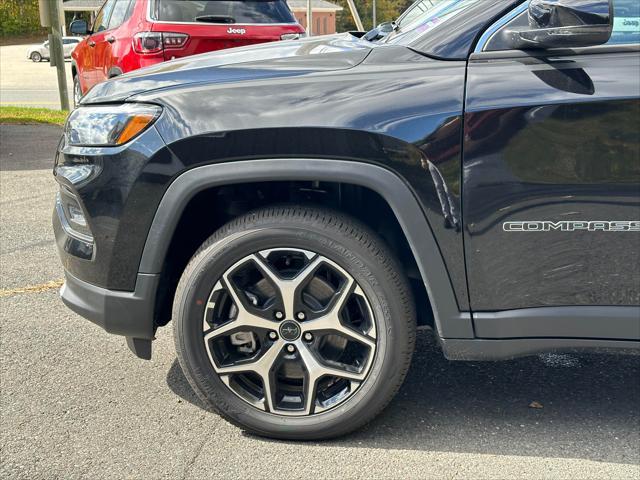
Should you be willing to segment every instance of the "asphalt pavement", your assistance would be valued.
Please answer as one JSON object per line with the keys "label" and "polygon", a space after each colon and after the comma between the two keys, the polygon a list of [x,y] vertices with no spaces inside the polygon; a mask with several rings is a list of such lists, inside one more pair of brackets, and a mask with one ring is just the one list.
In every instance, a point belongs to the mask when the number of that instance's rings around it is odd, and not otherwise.
{"label": "asphalt pavement", "polygon": [[[37,107],[56,109],[60,108],[56,68],[51,67],[48,61],[36,63],[27,58],[27,51],[30,45],[12,45],[8,46],[0,46],[0,106],[14,106]],[[65,63],[67,75],[67,84],[70,102],[72,106],[72,88],[71,63],[68,59]]]}
{"label": "asphalt pavement", "polygon": [[214,478],[245,479],[349,478],[376,479],[469,478],[640,479],[640,356],[551,355],[494,363],[445,361],[428,332],[420,332],[413,366],[400,393],[384,413],[364,429],[338,440],[311,443],[275,441],[249,436],[203,408],[186,381],[176,361],[170,328],[160,330],[151,362],[139,360],[129,352],[122,338],[107,334],[62,306],[57,291],[46,283],[63,277],[49,226],[56,187],[51,175],[52,155],[61,131],[56,127],[0,126],[0,479],[85,478]]}

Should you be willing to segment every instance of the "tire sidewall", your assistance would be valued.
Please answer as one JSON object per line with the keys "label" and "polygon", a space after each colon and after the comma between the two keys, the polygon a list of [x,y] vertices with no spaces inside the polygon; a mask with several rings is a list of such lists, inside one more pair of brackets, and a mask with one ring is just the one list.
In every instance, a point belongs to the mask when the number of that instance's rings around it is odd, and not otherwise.
{"label": "tire sidewall", "polygon": [[[216,241],[195,256],[182,279],[174,308],[177,340],[183,343],[181,364],[187,376],[203,399],[222,413],[255,433],[273,436],[283,435],[289,438],[320,438],[337,435],[350,430],[369,419],[372,411],[377,412],[385,406],[388,400],[386,390],[392,386],[389,380],[397,376],[398,363],[404,364],[402,351],[410,341],[402,308],[389,292],[395,291],[382,272],[376,271],[378,264],[355,239],[306,225],[302,228],[290,226],[275,225],[236,233]],[[258,410],[236,396],[215,373],[209,361],[203,339],[202,323],[206,301],[214,285],[224,272],[239,260],[258,251],[276,247],[298,248],[313,251],[335,262],[347,271],[361,287],[369,302],[375,318],[377,333],[377,350],[367,378],[354,394],[341,404],[325,412],[309,416],[299,417],[275,415]]]}
{"label": "tire sidewall", "polygon": [[31,60],[35,63],[41,62],[42,60],[42,56],[37,52],[33,52],[31,55]]}
{"label": "tire sidewall", "polygon": [[73,77],[73,96],[74,106],[77,107],[82,97],[82,95],[80,83],[78,76],[79,75],[77,75]]}

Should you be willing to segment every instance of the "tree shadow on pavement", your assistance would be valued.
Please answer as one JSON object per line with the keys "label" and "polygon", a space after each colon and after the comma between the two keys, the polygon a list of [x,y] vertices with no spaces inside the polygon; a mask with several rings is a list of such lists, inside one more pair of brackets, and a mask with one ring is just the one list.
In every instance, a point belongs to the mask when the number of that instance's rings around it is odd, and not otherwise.
{"label": "tree shadow on pavement", "polygon": [[[388,449],[396,449],[580,459],[629,464],[640,464],[640,356],[586,355],[549,355],[499,362],[452,362],[445,359],[429,332],[419,332],[411,370],[401,390],[386,410],[365,428],[343,438],[323,443],[327,445]],[[169,387],[182,398],[200,407],[206,408],[193,392],[175,361],[166,379]]]}

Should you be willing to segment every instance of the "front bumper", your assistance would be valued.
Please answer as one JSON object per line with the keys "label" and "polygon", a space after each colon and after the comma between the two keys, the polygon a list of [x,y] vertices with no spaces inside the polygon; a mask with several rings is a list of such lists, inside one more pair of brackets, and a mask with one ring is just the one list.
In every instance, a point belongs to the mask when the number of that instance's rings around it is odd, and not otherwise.
{"label": "front bumper", "polygon": [[151,344],[157,323],[156,301],[159,273],[140,273],[138,268],[153,215],[162,196],[167,181],[174,171],[165,172],[167,165],[171,165],[171,154],[155,128],[151,127],[127,144],[115,147],[83,147],[67,145],[63,139],[59,142],[53,174],[60,187],[53,215],[53,227],[60,258],[64,268],[66,281],[60,292],[62,300],[70,309],[111,333],[126,336],[129,347],[141,358],[151,358]]}
{"label": "front bumper", "polygon": [[53,176],[60,185],[59,199],[54,216],[54,227],[59,252],[65,271],[77,278],[94,285],[117,291],[133,291],[137,280],[138,268],[151,222],[165,188],[166,177],[162,172],[163,167],[170,163],[170,153],[155,128],[151,127],[131,142],[118,147],[85,147],[69,146],[62,140],[58,148]]}
{"label": "front bumper", "polygon": [[101,327],[109,333],[126,336],[128,345],[139,358],[149,359],[151,355],[151,341],[154,336],[154,315],[155,295],[160,275],[152,274],[138,274],[134,292],[116,291],[102,288],[83,281],[66,272],[65,277],[65,282],[60,291],[60,296],[65,305],[78,314]]}

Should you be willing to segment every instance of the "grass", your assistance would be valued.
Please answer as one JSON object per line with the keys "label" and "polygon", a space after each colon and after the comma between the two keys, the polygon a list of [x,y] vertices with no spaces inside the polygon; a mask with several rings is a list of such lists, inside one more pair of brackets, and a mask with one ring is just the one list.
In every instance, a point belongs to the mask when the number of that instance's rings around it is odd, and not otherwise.
{"label": "grass", "polygon": [[24,35],[14,36],[8,36],[0,37],[0,46],[22,45],[29,44],[38,44],[44,42],[47,38],[47,34],[46,30],[43,30],[42,33],[37,33]]}
{"label": "grass", "polygon": [[40,108],[14,107],[8,107],[2,106],[0,109],[0,124],[46,124],[63,126],[69,112],[65,111]]}

